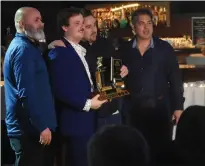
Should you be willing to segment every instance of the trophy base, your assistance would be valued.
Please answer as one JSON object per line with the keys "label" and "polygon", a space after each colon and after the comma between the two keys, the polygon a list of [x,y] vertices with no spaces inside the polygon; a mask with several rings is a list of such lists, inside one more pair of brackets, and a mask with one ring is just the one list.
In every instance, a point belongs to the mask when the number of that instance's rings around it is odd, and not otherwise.
{"label": "trophy base", "polygon": [[117,88],[118,89],[113,89],[105,91],[96,92],[93,94],[94,96],[98,94],[100,94],[99,100],[107,100],[109,102],[113,101],[112,100],[112,99],[117,98],[124,96],[129,95],[129,92],[126,90],[119,89]]}

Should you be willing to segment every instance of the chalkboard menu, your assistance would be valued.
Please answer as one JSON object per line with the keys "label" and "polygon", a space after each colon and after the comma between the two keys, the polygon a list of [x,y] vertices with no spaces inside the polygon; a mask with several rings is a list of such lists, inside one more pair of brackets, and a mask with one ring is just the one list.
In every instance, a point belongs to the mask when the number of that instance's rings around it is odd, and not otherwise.
{"label": "chalkboard menu", "polygon": [[192,37],[193,45],[205,45],[205,17],[192,17]]}

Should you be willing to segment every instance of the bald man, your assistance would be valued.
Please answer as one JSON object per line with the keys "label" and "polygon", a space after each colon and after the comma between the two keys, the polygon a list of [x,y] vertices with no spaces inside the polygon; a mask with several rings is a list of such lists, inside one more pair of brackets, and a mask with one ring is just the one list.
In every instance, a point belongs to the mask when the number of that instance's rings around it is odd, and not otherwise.
{"label": "bald man", "polygon": [[46,66],[39,49],[39,41],[45,39],[44,30],[43,32],[44,25],[42,21],[40,12],[37,9],[29,7],[24,7],[19,9],[18,9],[15,15],[15,25],[17,33],[16,33],[15,37],[10,44],[5,56],[4,69],[6,112],[6,124],[11,146],[16,155],[15,166],[40,166],[53,165],[53,163],[48,163],[46,159],[50,156],[47,154],[52,138],[52,132],[54,132],[56,128],[56,118],[49,80]]}

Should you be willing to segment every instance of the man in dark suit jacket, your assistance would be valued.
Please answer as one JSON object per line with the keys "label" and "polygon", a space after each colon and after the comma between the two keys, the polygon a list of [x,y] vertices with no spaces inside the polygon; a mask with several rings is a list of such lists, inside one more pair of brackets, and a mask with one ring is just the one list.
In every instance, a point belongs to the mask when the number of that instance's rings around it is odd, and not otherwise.
{"label": "man in dark suit jacket", "polygon": [[[163,159],[164,152],[168,149],[168,145],[171,141],[172,127],[172,118],[178,122],[183,109],[183,86],[177,59],[173,49],[168,43],[158,38],[152,36],[153,31],[152,14],[148,9],[139,9],[133,13],[132,20],[133,28],[137,34],[135,38],[123,46],[120,51],[122,54],[123,61],[128,68],[129,72],[128,78],[126,84],[130,93],[129,100],[125,104],[130,107],[128,111],[129,119],[129,125],[139,129],[143,134],[151,147],[151,149],[153,160]],[[173,112],[171,109],[171,98],[173,101]]]}
{"label": "man in dark suit jacket", "polygon": [[[84,35],[83,40],[79,43],[87,50],[86,55],[86,57],[85,57],[90,69],[91,75],[93,82],[95,90],[97,88],[96,83],[95,74],[97,66],[97,57],[98,57],[102,56],[104,59],[108,59],[115,55],[115,50],[111,42],[104,38],[99,38],[101,37],[97,36],[97,31],[96,18],[92,15],[91,11],[83,9],[84,23]],[[121,123],[121,118],[119,105],[121,101],[119,100],[121,99],[113,99],[113,101],[105,104],[98,110],[98,124],[97,128],[99,128],[106,124],[117,124]],[[121,72],[121,77],[125,77],[128,73],[127,67],[123,66],[122,65]],[[59,45],[64,46],[63,42],[59,40],[52,42],[49,47],[54,47],[55,45]]]}
{"label": "man in dark suit jacket", "polygon": [[98,100],[99,95],[92,98],[93,83],[87,63],[85,59],[86,50],[82,46],[78,44],[83,38],[83,17],[81,13],[80,9],[74,8],[69,8],[61,11],[58,15],[57,20],[59,29],[62,33],[64,37],[61,39],[66,47],[57,47],[49,52],[49,59],[50,57],[49,67],[51,79],[57,109],[60,113],[59,125],[61,134],[66,138],[66,165],[77,166],[87,166],[87,161],[86,148],[88,140],[95,130],[96,112],[92,109],[98,109],[106,100],[102,101]]}

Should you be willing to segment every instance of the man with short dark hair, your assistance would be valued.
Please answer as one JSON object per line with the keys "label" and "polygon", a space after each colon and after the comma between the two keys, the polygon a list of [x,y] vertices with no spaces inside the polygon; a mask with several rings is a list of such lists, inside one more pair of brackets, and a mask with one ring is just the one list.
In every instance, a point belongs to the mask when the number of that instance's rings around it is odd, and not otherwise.
{"label": "man with short dark hair", "polygon": [[98,99],[99,95],[92,97],[93,87],[93,83],[89,69],[88,65],[85,59],[86,51],[79,43],[82,40],[84,31],[83,20],[84,22],[83,16],[80,9],[76,8],[66,8],[59,12],[57,17],[58,27],[62,34],[63,32],[62,41],[66,47],[57,47],[53,49],[49,52],[49,59],[48,68],[49,68],[54,95],[55,96],[56,110],[60,112],[59,123],[60,133],[64,136],[66,152],[65,161],[66,165],[77,166],[86,166],[87,162],[86,151],[87,143],[93,133],[94,133],[96,125],[96,111],[106,100],[101,101]]}
{"label": "man with short dark hair", "polygon": [[[133,30],[135,31],[136,35],[134,39],[126,43],[120,50],[123,61],[129,70],[129,73],[126,84],[130,94],[129,99],[125,102],[125,106],[131,106],[128,111],[129,121],[129,125],[130,125],[140,130],[147,140],[151,148],[153,160],[163,160],[163,156],[168,149],[169,142],[171,144],[172,124],[172,118],[178,122],[183,109],[183,87],[177,58],[172,47],[166,42],[158,38],[153,36],[153,28],[152,13],[147,9],[137,9],[132,15]],[[171,102],[172,106],[175,110],[171,110]]]}
{"label": "man with short dark hair", "polygon": [[[93,82],[94,88],[97,89],[96,85],[96,81],[95,74],[97,66],[97,57],[98,57],[102,56],[103,58],[108,59],[112,57],[110,56],[114,56],[115,52],[114,48],[111,43],[107,39],[101,38],[98,36],[97,31],[97,26],[96,19],[92,14],[90,10],[82,9],[82,13],[84,17],[84,33],[83,38],[79,44],[86,48],[86,55],[85,57],[88,64]],[[121,122],[120,108],[119,105],[120,100],[118,99],[113,99],[113,101],[105,104],[98,110],[98,123],[97,128],[99,128],[106,124],[120,124]],[[123,65],[121,69],[121,77],[125,77],[128,73],[127,67]],[[59,40],[52,42],[49,47],[54,47],[55,45],[64,46],[63,42]]]}
{"label": "man with short dark hair", "polygon": [[147,143],[142,134],[137,130],[133,128],[123,125],[112,125],[108,126],[105,126],[96,133],[94,135],[89,142],[88,147],[88,162],[89,166],[148,166],[149,162],[149,148]]}
{"label": "man with short dark hair", "polygon": [[[83,9],[84,23],[84,35],[83,40],[79,43],[84,47],[85,47],[87,51],[86,58],[87,62],[88,62],[91,73],[92,78],[94,82],[94,86],[97,90],[95,74],[97,66],[97,57],[102,57],[105,59],[109,59],[112,57],[117,58],[119,57],[115,57],[115,50],[110,41],[104,38],[102,38],[98,35],[97,30],[97,24],[96,19],[92,14],[90,10]],[[120,104],[121,100],[119,98],[115,98],[117,99],[114,99],[110,102],[103,105],[98,111],[98,124],[97,128],[99,128],[107,124],[120,124],[121,122],[121,113]],[[121,78],[125,77],[128,73],[127,67],[123,65],[121,69]]]}

